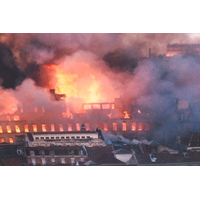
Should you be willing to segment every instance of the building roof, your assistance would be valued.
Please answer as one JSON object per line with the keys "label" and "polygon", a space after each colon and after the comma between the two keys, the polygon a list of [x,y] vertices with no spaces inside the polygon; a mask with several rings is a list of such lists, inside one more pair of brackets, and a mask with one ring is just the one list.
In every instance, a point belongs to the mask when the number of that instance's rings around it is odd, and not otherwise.
{"label": "building roof", "polygon": [[8,158],[0,158],[0,165],[3,166],[20,166],[24,163],[28,163],[27,159],[23,157],[9,157],[11,158],[6,157]]}
{"label": "building roof", "polygon": [[32,133],[27,133],[27,134],[29,141],[34,141],[34,139]]}
{"label": "building roof", "polygon": [[109,146],[99,147],[86,147],[87,151],[88,151],[89,159],[95,163],[97,163],[97,165],[125,165],[124,163],[118,160],[114,157],[113,150],[114,150],[112,145],[107,145]]}
{"label": "building roof", "polygon": [[119,149],[112,152],[115,154],[132,154],[132,152],[125,149]]}
{"label": "building roof", "polygon": [[[60,134],[75,134],[73,133],[83,134],[87,133],[92,134],[96,134],[99,132],[93,131],[60,131],[62,132],[58,131],[54,131],[56,132],[29,132],[33,135],[40,135],[49,134],[53,135]],[[27,134],[28,136],[28,133]]]}
{"label": "building roof", "polygon": [[167,46],[168,48],[171,47],[186,48],[190,47],[195,48],[200,48],[200,44],[169,44]]}
{"label": "building roof", "polygon": [[104,154],[102,155],[97,159],[94,161],[97,163],[105,165],[124,165],[124,163],[120,161],[113,156],[113,154]]}
{"label": "building roof", "polygon": [[35,155],[40,155],[40,151],[43,150],[45,154],[46,155],[50,155],[50,151],[53,151],[55,155],[79,155],[79,151],[82,150],[83,150],[83,155],[87,155],[86,149],[81,146],[55,146],[47,147],[43,147],[37,146],[39,147],[26,147],[26,153],[29,157],[30,156],[30,152],[31,150],[34,151]]}

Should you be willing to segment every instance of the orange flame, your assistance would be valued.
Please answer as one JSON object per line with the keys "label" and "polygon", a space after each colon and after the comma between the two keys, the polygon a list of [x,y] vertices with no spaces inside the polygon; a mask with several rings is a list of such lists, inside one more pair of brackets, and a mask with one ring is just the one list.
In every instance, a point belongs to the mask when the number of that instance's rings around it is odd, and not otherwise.
{"label": "orange flame", "polygon": [[93,63],[88,62],[84,60],[72,60],[73,61],[69,61],[56,65],[45,65],[44,67],[47,73],[51,75],[51,79],[48,84],[49,84],[49,89],[55,89],[55,92],[61,94],[66,94],[66,101],[73,101],[73,103],[77,102],[85,103],[98,102],[113,101],[114,98],[118,96],[116,92],[113,88],[112,83],[106,75],[100,71],[100,67],[96,66],[92,66]]}
{"label": "orange flame", "polygon": [[125,119],[129,119],[130,117],[127,111],[124,111],[124,117]]}

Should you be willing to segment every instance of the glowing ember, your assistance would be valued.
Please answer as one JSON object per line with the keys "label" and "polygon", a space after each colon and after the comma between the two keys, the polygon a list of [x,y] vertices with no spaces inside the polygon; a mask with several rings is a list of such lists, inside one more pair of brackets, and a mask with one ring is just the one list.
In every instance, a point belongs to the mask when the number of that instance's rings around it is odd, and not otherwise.
{"label": "glowing ember", "polygon": [[141,114],[141,112],[142,111],[138,110],[138,113]]}
{"label": "glowing ember", "polygon": [[131,118],[130,117],[127,111],[124,111],[124,118],[129,119],[127,118]]}

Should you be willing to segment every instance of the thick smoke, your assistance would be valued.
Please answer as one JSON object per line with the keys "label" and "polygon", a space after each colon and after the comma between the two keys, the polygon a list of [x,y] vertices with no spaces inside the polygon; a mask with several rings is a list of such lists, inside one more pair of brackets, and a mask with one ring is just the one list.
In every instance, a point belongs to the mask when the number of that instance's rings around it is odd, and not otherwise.
{"label": "thick smoke", "polygon": [[17,66],[15,59],[11,50],[8,46],[2,43],[0,43],[0,75],[1,83],[0,85],[5,88],[14,88],[21,83],[24,78],[24,76],[20,69]]}
{"label": "thick smoke", "polygon": [[[199,37],[191,34],[2,34],[0,37],[0,69],[2,98],[9,96],[16,99],[15,106],[20,102],[28,105],[30,104],[34,106],[41,105],[49,107],[57,102],[52,103],[47,89],[62,85],[66,86],[73,83],[71,90],[71,102],[78,98],[78,92],[82,96],[89,97],[88,86],[93,83],[90,92],[105,94],[98,101],[108,100],[105,97],[113,98],[121,96],[122,100],[127,104],[139,109],[144,113],[148,113],[151,121],[158,120],[156,135],[170,135],[174,136],[178,126],[178,121],[176,99],[182,99],[191,103],[199,100],[200,90],[199,77],[200,73],[199,58],[190,56],[177,56],[170,58],[164,57],[167,44],[178,43],[196,43],[200,42]],[[68,76],[72,82],[62,82],[53,69],[60,70],[61,74]],[[1,102],[1,112],[6,113],[7,107]],[[145,59],[141,59],[141,57],[149,57],[149,48],[151,48],[151,58]],[[16,88],[13,90],[3,90],[3,88]],[[14,106],[11,110],[15,110]],[[136,116],[134,112],[132,116]]]}
{"label": "thick smoke", "polygon": [[61,57],[68,55],[80,50],[92,52],[102,57],[111,52],[115,52],[116,50],[121,49],[128,55],[132,57],[135,56],[135,57],[148,56],[149,48],[153,49],[152,50],[152,54],[158,55],[161,54],[165,54],[167,44],[172,43],[190,43],[196,42],[200,39],[189,34],[124,34],[110,34],[106,33],[102,34],[81,34],[79,33],[71,34],[66,34],[0,34],[0,40],[1,42],[8,45],[12,50],[15,56],[20,64],[19,68],[25,68],[27,63],[33,62],[39,64],[43,64],[50,61],[58,62]]}

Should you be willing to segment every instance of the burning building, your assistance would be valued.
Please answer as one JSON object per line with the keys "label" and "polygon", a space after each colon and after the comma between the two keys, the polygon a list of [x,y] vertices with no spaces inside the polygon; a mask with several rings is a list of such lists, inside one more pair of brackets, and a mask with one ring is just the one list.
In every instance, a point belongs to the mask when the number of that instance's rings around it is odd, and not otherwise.
{"label": "burning building", "polygon": [[177,55],[194,55],[192,56],[196,55],[199,56],[200,54],[200,44],[168,44],[167,46],[167,50],[166,57],[171,57]]}
{"label": "burning building", "polygon": [[[200,70],[199,65],[200,61],[198,56],[200,49],[199,44],[189,45],[178,44],[168,45],[166,56],[154,56],[150,50],[151,57],[144,59],[138,59],[142,56],[141,43],[136,42],[134,46],[119,49],[120,45],[109,49],[107,44],[98,43],[102,48],[95,48],[96,37],[88,44],[68,41],[65,45],[58,37],[56,41],[53,35],[47,37],[34,35],[28,36],[22,40],[21,35],[16,36],[21,38],[18,43],[9,39],[15,37],[7,34],[2,41],[10,51],[9,56],[16,57],[17,63],[13,58],[11,63],[1,58],[4,65],[19,73],[13,73],[16,81],[10,86],[2,83],[8,82],[5,75],[0,88],[0,143],[19,144],[25,135],[32,135],[34,139],[33,143],[37,146],[47,146],[63,144],[67,145],[104,146],[104,141],[97,137],[96,128],[100,129],[105,135],[109,133],[116,135],[122,135],[127,139],[142,138],[150,138],[160,141],[175,143],[177,136],[185,136],[198,128],[199,112],[195,107],[200,97],[200,84],[199,80]],[[153,52],[159,50],[152,46]],[[188,55],[176,57],[177,54]],[[123,37],[114,35],[111,37]],[[103,36],[101,41],[105,41]],[[34,41],[38,41],[36,46]],[[112,39],[106,41],[113,41]]]}

